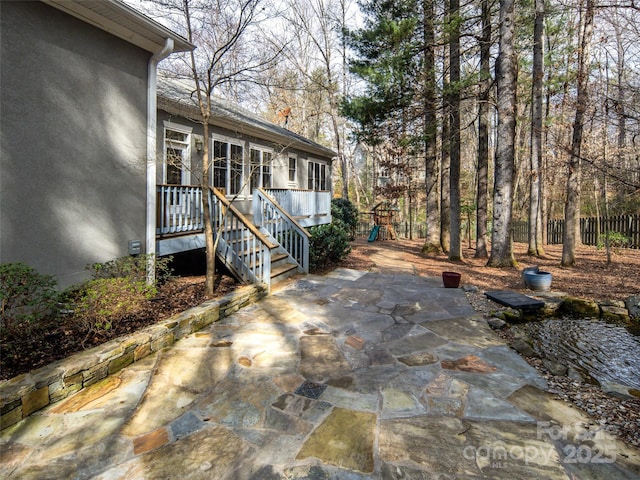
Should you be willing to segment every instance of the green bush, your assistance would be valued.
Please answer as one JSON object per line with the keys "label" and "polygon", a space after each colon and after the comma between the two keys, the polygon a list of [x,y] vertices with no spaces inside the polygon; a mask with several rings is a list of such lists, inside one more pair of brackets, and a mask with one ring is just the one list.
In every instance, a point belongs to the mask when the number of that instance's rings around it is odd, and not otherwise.
{"label": "green bush", "polygon": [[122,277],[118,278],[100,278],[91,280],[75,291],[75,316],[83,325],[87,331],[94,331],[107,330],[127,316],[136,313],[142,307],[144,302],[156,295],[157,291],[155,287],[147,284],[145,280],[135,280],[130,277]]}
{"label": "green bush", "polygon": [[92,273],[92,278],[96,279],[113,278],[129,278],[132,282],[146,281],[147,277],[147,266],[149,262],[155,261],[155,275],[157,284],[163,284],[171,275],[170,263],[173,257],[157,257],[152,254],[129,256],[123,257],[103,263],[97,263],[86,266]]}
{"label": "green bush", "polygon": [[[171,271],[169,265],[172,257],[154,258],[154,255],[125,256],[105,263],[95,263],[86,268],[92,272],[92,279],[68,293],[72,310],[75,316],[87,331],[109,330],[115,324],[121,321],[126,317],[139,311],[142,307],[144,302],[157,294],[156,285],[164,282],[170,277]],[[147,283],[147,266],[149,262],[155,260],[155,267],[156,282],[153,286]]]}
{"label": "green bush", "polygon": [[342,260],[348,255],[351,250],[349,242],[349,235],[343,222],[335,218],[334,223],[312,227],[309,230],[311,234],[310,245],[310,253],[309,257],[310,269],[313,272],[319,269]]}
{"label": "green bush", "polygon": [[0,326],[11,328],[25,321],[32,322],[40,321],[51,314],[55,309],[58,299],[58,293],[56,289],[56,282],[53,276],[38,273],[35,269],[23,263],[0,264]]}
{"label": "green bush", "polygon": [[355,237],[355,232],[358,224],[359,216],[358,210],[354,204],[347,199],[340,198],[336,198],[331,200],[331,214],[333,219],[336,219],[342,222],[349,233],[350,238],[352,241]]}
{"label": "green bush", "polygon": [[631,239],[620,232],[612,231],[600,236],[597,245],[597,249],[605,248],[605,241],[608,237],[609,242],[609,246],[615,251],[620,248],[625,248],[631,243]]}

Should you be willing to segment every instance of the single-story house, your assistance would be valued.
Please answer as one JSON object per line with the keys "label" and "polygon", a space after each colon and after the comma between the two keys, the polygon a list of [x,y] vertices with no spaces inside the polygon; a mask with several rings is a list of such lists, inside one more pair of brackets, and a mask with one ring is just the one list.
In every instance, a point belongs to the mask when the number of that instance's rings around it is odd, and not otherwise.
{"label": "single-story house", "polygon": [[[294,236],[275,211],[271,194],[294,209],[310,199],[324,202],[330,195],[331,151],[243,111],[220,104],[212,121],[211,149],[217,159],[208,193],[192,185],[198,162],[200,128],[187,102],[163,93],[157,98],[157,64],[173,52],[185,52],[195,48],[187,40],[118,0],[45,0],[34,2],[0,1],[0,85],[0,263],[25,262],[42,273],[55,275],[61,288],[86,279],[86,265],[132,254],[145,253],[163,254],[201,247],[202,227],[196,220],[202,216],[202,195],[212,195],[227,226],[216,231],[239,231],[227,223],[236,221],[235,210],[258,223],[249,229],[259,234],[264,257]],[[287,214],[298,229],[297,220],[310,224],[327,221],[325,209],[314,206]],[[236,245],[246,246],[246,240],[229,239],[219,242],[220,256],[228,259]],[[263,281],[270,267],[241,278]],[[281,194],[294,188],[322,193]],[[246,257],[243,261],[255,267],[257,257]],[[253,191],[256,186],[273,188],[271,192]],[[269,227],[275,236],[265,240]],[[180,155],[184,163],[174,161]]]}
{"label": "single-story house", "polygon": [[[204,139],[202,120],[193,81],[160,76],[158,82],[158,162],[157,175],[158,191],[157,254],[164,255],[204,247],[201,206],[203,164],[210,164],[206,184],[215,188],[222,202],[229,201],[242,219],[256,227],[274,244],[281,244],[281,237],[292,235],[303,243],[308,242],[303,228],[331,222],[332,159],[336,156],[334,151],[243,109],[220,98],[212,97],[212,114],[210,119],[209,138]],[[304,244],[291,246],[301,251],[298,255],[289,251],[290,266],[277,269],[282,274],[295,270],[307,271],[303,256]],[[283,211],[282,219],[265,204],[276,203]],[[208,145],[209,157],[207,162],[203,159],[205,141]],[[237,227],[223,229],[234,235]],[[286,247],[278,249],[281,254],[287,253]]]}

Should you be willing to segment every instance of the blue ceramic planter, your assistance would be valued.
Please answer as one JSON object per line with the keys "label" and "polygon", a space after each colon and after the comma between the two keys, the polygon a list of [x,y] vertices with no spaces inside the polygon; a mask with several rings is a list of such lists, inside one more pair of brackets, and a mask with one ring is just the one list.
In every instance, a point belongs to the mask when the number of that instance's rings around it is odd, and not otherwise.
{"label": "blue ceramic planter", "polygon": [[525,284],[529,289],[536,291],[546,291],[550,290],[551,285],[552,281],[552,274],[548,272],[537,270],[526,270],[523,272],[523,276]]}

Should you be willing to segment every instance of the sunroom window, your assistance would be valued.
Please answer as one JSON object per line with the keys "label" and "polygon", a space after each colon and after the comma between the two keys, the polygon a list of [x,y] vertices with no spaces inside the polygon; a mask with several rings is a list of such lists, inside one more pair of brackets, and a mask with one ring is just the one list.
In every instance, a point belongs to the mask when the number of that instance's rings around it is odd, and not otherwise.
{"label": "sunroom window", "polygon": [[173,185],[186,185],[190,183],[190,142],[191,128],[165,122],[164,136],[163,175],[163,183]]}
{"label": "sunroom window", "polygon": [[237,195],[241,193],[243,182],[243,164],[244,160],[243,153],[243,147],[224,140],[214,140],[213,145],[213,152],[212,185],[228,195]]}
{"label": "sunroom window", "polygon": [[270,188],[272,184],[272,168],[273,152],[254,147],[250,150],[250,165],[251,169],[250,178],[250,183],[251,195],[257,187]]}

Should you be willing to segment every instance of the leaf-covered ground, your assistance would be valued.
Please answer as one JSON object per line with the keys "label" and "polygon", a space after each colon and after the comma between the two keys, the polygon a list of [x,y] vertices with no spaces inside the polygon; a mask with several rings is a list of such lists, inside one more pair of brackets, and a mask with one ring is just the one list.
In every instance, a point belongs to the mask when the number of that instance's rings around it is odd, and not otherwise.
{"label": "leaf-covered ground", "polygon": [[474,259],[475,250],[467,248],[463,249],[463,260],[454,262],[448,260],[446,255],[427,256],[420,252],[423,240],[411,240],[390,241],[368,243],[366,239],[358,239],[352,246],[352,251],[348,258],[343,262],[343,266],[356,269],[370,270],[376,268],[374,256],[387,249],[399,253],[404,260],[414,266],[416,273],[425,276],[441,277],[442,271],[451,270],[462,273],[462,283],[474,285],[483,290],[511,290],[527,293],[521,279],[521,272],[524,267],[536,265],[542,270],[551,272],[553,276],[552,290],[583,298],[624,300],[632,295],[640,295],[640,250],[624,249],[612,254],[612,261],[608,265],[605,251],[586,246],[577,248],[577,263],[575,267],[567,268],[561,266],[562,245],[546,245],[544,257],[533,257],[526,254],[527,245],[522,243],[514,244],[515,256],[518,266],[514,268],[494,268],[486,266],[487,259]]}

